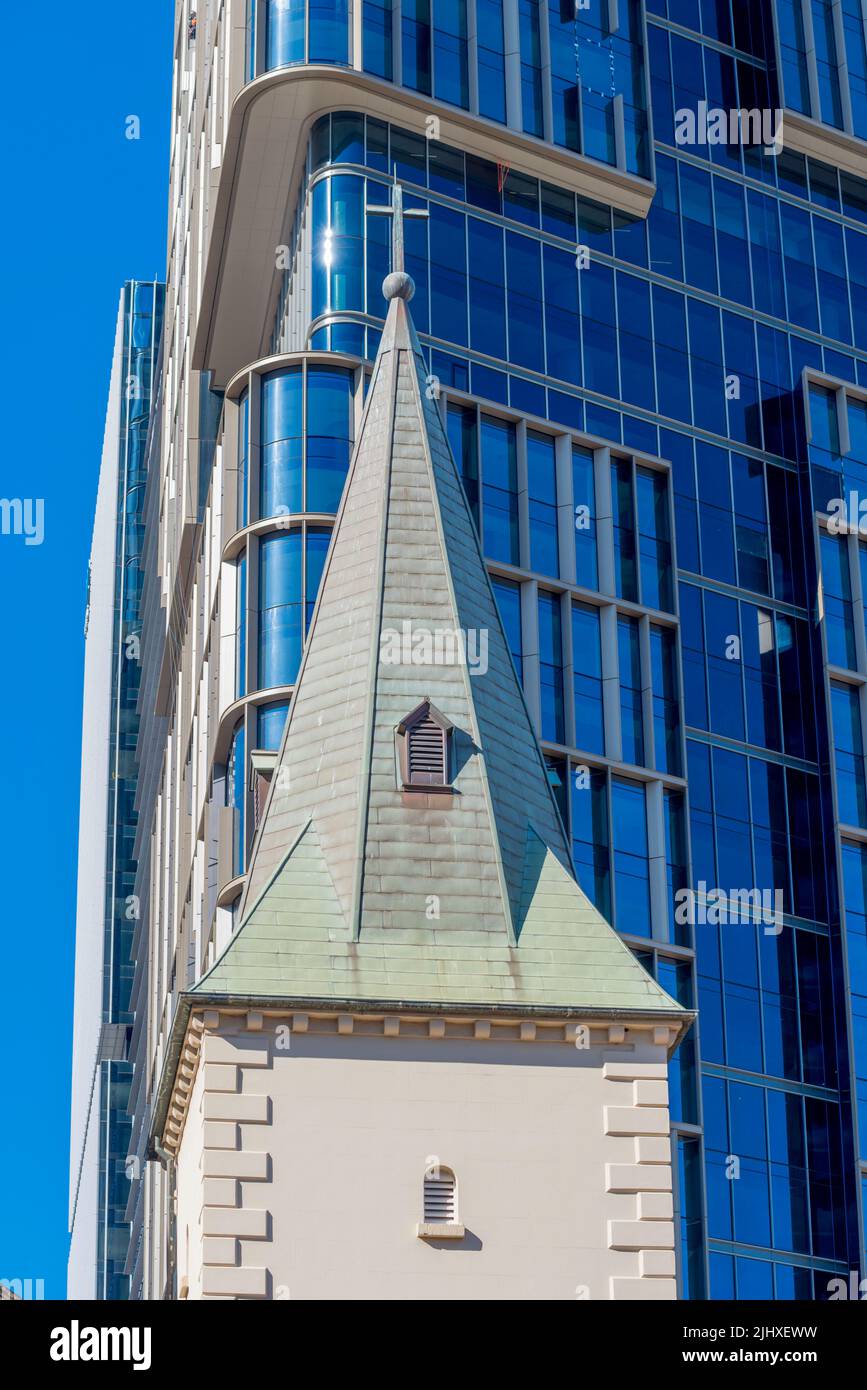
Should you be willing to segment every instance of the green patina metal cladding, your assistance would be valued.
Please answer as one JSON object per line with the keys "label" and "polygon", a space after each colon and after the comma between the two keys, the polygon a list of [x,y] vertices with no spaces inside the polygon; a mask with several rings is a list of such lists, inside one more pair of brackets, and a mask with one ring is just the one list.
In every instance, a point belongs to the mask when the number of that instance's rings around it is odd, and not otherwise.
{"label": "green patina metal cladding", "polygon": [[[366,1001],[605,1012],[686,1018],[685,1011],[658,986],[584,894],[572,872],[568,844],[508,649],[458,474],[450,452],[405,301],[392,300],[269,799],[253,852],[240,927],[215,965],[192,990],[189,998]],[[457,766],[453,795],[436,805],[406,797],[395,774],[394,732],[402,717],[428,696],[455,726]],[[381,634],[408,622],[426,629],[487,632],[487,670],[471,675],[465,665],[387,665],[378,659]]]}

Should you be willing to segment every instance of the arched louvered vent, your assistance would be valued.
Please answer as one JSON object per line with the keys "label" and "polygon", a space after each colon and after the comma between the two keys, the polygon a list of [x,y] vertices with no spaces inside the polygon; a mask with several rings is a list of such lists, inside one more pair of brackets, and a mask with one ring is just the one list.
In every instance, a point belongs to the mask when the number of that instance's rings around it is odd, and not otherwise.
{"label": "arched louvered vent", "polygon": [[446,731],[435,722],[429,712],[407,732],[409,780],[412,784],[443,785],[447,784],[447,754]]}
{"label": "arched louvered vent", "polygon": [[424,1178],[424,1222],[428,1224],[433,1223],[455,1223],[457,1219],[456,1179],[451,1169],[440,1167],[428,1169]]}
{"label": "arched louvered vent", "polygon": [[402,783],[406,790],[421,790],[443,788],[450,789],[450,745],[452,724],[426,699],[402,721],[397,730],[397,737]]}

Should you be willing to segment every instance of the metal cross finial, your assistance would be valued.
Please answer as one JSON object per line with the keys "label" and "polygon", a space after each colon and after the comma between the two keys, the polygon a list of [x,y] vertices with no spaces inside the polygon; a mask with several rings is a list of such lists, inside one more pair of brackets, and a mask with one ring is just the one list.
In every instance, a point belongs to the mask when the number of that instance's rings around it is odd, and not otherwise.
{"label": "metal cross finial", "polygon": [[403,188],[397,181],[395,173],[390,205],[366,205],[366,212],[371,214],[392,217],[392,272],[405,272],[404,245],[404,218],[428,218],[429,214],[426,209],[418,208],[403,209]]}

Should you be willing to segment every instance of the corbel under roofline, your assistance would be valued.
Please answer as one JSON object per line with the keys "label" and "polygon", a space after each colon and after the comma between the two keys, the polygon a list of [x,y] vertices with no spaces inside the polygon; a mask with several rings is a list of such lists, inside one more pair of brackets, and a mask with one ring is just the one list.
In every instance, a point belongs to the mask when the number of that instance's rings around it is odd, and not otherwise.
{"label": "corbel under roofline", "polygon": [[[666,1029],[667,1056],[671,1057],[698,1017],[694,1010],[673,1011],[567,1007],[472,1004],[442,1004],[417,1001],[284,997],[181,993],[156,1096],[148,1144],[148,1157],[159,1158],[159,1150],[167,1147],[166,1123],[173,1108],[183,1114],[174,1146],[176,1153],[186,1116],[186,1108],[198,1066],[202,1036],[209,1026],[204,1019],[207,1014],[293,1018],[293,1031],[307,1032],[307,1022],[299,1026],[295,1020],[383,1019],[383,1036],[400,1036],[400,1023],[441,1022],[442,1030],[429,1028],[428,1038],[446,1038],[446,1022],[465,1027],[472,1023],[475,1037],[495,1041],[498,1029],[503,1040],[530,1044],[537,1041],[551,1041],[574,1045],[574,1029],[583,1024],[598,1031],[608,1027],[608,1045],[625,1045],[627,1030],[645,1032]],[[180,1066],[185,1048],[189,1053],[183,1087],[179,1090]],[[398,1019],[398,1029],[385,1030],[385,1019]],[[562,1036],[545,1038],[540,1029],[551,1033],[561,1028]],[[479,1032],[477,1023],[489,1031]],[[336,1030],[350,1032],[352,1027]]]}

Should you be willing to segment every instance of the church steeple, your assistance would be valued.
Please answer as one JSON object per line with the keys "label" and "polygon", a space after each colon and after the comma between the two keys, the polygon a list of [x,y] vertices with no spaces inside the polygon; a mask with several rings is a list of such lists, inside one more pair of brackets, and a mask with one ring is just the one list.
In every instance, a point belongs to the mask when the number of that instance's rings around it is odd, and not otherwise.
{"label": "church steeple", "polygon": [[669,1018],[682,1012],[650,977],[582,892],[573,874],[567,841],[504,634],[475,531],[410,316],[413,282],[402,266],[402,197],[396,184],[393,199],[395,267],[384,282],[388,313],[265,813],[253,850],[239,929],[220,959],[191,992],[196,996],[350,1000],[626,1011]]}

